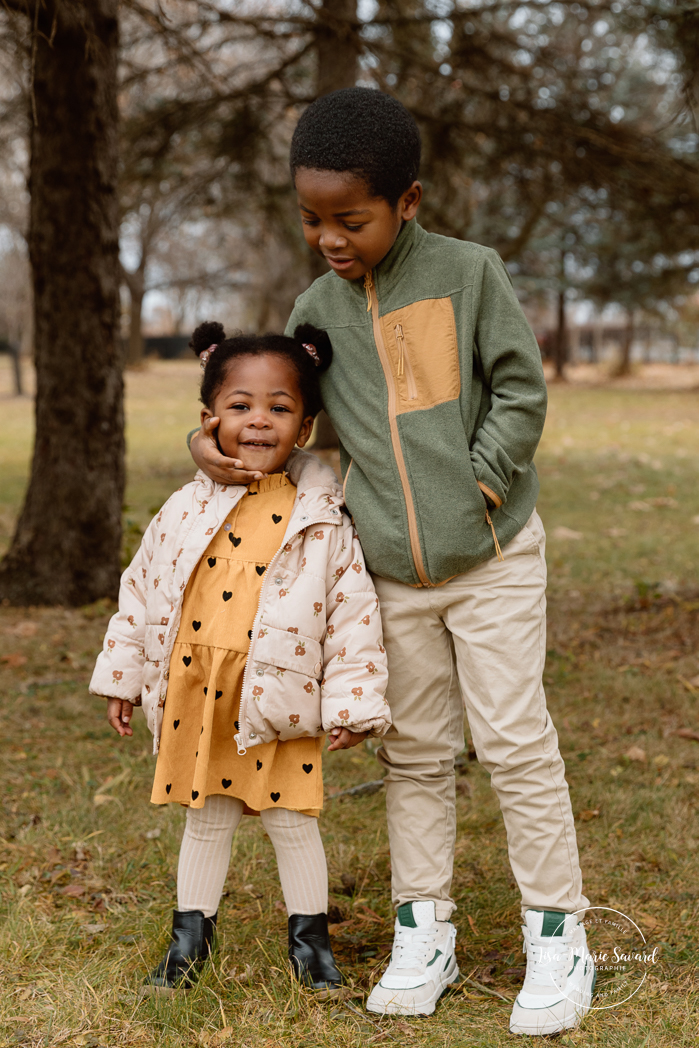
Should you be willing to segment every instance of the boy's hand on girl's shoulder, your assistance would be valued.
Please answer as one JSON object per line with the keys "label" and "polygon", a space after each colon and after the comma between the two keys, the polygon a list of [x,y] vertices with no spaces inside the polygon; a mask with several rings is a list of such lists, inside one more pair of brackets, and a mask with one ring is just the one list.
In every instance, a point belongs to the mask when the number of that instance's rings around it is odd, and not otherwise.
{"label": "boy's hand on girl's shoulder", "polygon": [[246,485],[265,476],[261,471],[244,470],[242,461],[224,456],[219,449],[216,439],[215,431],[220,422],[220,418],[214,416],[205,420],[200,430],[192,438],[190,444],[190,452],[197,466],[213,481],[224,485],[239,484]]}
{"label": "boy's hand on girl's shoulder", "polygon": [[366,739],[369,733],[367,732],[354,732],[347,728],[341,728],[335,727],[329,732],[330,742],[328,748],[330,750],[347,749],[357,745]]}
{"label": "boy's hand on girl's shoulder", "polygon": [[130,725],[134,706],[130,701],[113,698],[108,698],[107,703],[107,718],[109,723],[120,736],[133,736],[133,730]]}

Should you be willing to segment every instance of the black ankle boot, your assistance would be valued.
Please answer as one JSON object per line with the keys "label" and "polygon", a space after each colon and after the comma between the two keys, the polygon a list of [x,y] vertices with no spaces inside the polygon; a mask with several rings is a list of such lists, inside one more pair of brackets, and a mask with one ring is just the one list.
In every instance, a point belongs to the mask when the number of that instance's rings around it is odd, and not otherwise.
{"label": "black ankle boot", "polygon": [[295,974],[300,982],[316,990],[338,989],[344,980],[336,965],[329,939],[327,914],[322,913],[315,915],[293,915],[288,918],[289,957]]}
{"label": "black ankle boot", "polygon": [[171,941],[163,959],[146,980],[146,986],[161,989],[190,988],[197,977],[198,971],[209,956],[213,948],[217,916],[205,917],[201,911],[180,911],[174,910]]}

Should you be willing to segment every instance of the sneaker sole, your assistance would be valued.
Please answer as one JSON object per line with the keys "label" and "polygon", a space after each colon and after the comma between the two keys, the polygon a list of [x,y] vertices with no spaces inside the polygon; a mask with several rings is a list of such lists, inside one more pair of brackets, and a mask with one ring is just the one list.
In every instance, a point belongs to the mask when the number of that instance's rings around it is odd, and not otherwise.
{"label": "sneaker sole", "polygon": [[584,999],[589,999],[589,1004],[576,1004],[574,1013],[565,1020],[557,1019],[553,1017],[542,1025],[541,1022],[534,1022],[530,1025],[520,1020],[509,1028],[509,1032],[516,1035],[539,1036],[555,1034],[576,1027],[590,1009],[592,996],[596,982],[596,971],[593,967],[592,974],[587,977],[580,990],[580,996]]}
{"label": "sneaker sole", "polygon": [[460,975],[455,956],[448,970],[442,973],[435,985],[436,992],[430,1000],[417,1006],[404,1006],[398,999],[398,995],[406,991],[395,990],[396,998],[385,1003],[378,1001],[372,1002],[371,996],[365,1006],[367,1011],[379,1014],[408,1015],[430,1015],[434,1013],[437,1002],[448,987],[459,979]]}

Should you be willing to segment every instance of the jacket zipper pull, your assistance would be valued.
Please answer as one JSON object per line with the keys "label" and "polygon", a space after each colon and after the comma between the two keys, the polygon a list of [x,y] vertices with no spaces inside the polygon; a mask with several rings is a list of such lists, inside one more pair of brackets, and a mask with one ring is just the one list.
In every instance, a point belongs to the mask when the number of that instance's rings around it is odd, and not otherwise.
{"label": "jacket zipper pull", "polygon": [[491,517],[487,508],[486,507],[485,518],[487,523],[491,529],[498,561],[504,562],[504,558],[495,530]]}
{"label": "jacket zipper pull", "polygon": [[401,377],[404,375],[404,335],[402,325],[399,323],[395,325],[395,334],[399,349],[398,370],[398,376]]}
{"label": "jacket zipper pull", "polygon": [[373,284],[372,275],[370,270],[369,272],[365,274],[364,281],[364,288],[367,295],[367,299],[368,303],[366,312],[371,312],[372,304],[371,295],[371,291]]}

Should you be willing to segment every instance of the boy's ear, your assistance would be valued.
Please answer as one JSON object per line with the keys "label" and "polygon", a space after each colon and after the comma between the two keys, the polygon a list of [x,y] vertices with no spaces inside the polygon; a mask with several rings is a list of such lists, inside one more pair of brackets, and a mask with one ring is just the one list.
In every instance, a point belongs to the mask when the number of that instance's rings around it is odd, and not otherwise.
{"label": "boy's ear", "polygon": [[200,415],[200,419],[202,426],[206,420],[213,417],[213,413],[207,408],[205,407],[201,409]]}
{"label": "boy's ear", "polygon": [[412,184],[401,196],[398,203],[398,210],[402,220],[408,221],[415,217],[418,210],[422,195],[422,186],[420,182],[416,180]]}
{"label": "boy's ear", "polygon": [[309,416],[303,422],[295,443],[299,448],[303,448],[310,438],[313,428],[314,421],[313,417]]}

